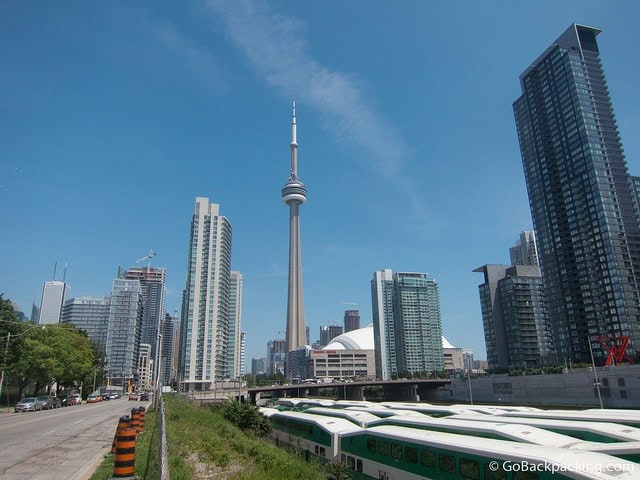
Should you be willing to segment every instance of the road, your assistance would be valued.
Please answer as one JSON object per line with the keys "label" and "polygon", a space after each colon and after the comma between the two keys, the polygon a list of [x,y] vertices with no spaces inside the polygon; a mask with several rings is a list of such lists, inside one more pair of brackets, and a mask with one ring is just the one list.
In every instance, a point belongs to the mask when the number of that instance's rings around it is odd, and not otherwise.
{"label": "road", "polygon": [[57,480],[62,479],[87,480],[110,451],[118,420],[122,415],[130,415],[131,409],[142,405],[148,408],[148,402],[132,402],[125,399],[119,399],[92,404],[84,404],[39,412],[14,413],[3,410],[0,415],[0,477],[4,480]]}

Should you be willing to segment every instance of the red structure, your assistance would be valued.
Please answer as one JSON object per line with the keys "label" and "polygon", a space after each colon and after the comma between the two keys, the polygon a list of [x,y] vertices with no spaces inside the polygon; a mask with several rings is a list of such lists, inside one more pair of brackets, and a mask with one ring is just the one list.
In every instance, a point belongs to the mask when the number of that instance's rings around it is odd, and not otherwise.
{"label": "red structure", "polygon": [[633,360],[625,353],[630,340],[630,336],[595,336],[595,338],[608,353],[608,356],[604,364],[608,366],[621,363],[625,361],[631,364],[634,364]]}

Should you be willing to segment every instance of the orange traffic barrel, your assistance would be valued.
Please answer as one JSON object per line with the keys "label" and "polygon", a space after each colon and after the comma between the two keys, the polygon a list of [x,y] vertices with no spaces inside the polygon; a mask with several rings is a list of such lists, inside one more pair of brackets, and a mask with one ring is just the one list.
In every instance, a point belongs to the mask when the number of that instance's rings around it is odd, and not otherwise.
{"label": "orange traffic barrel", "polygon": [[120,417],[117,427],[113,442],[112,443],[112,447],[111,452],[112,454],[116,452],[116,448],[118,433],[119,433],[121,429],[128,428],[130,427],[130,423],[131,421],[130,417],[125,415],[125,416]]}
{"label": "orange traffic barrel", "polygon": [[136,429],[136,433],[140,433],[141,429],[140,420],[140,413],[138,408],[132,408],[131,411],[131,428],[135,428]]}
{"label": "orange traffic barrel", "polygon": [[118,433],[114,467],[113,473],[113,477],[117,478],[134,476],[136,437],[136,429],[132,427],[121,429]]}
{"label": "orange traffic barrel", "polygon": [[145,416],[146,410],[144,406],[140,406],[138,407],[139,415],[139,420],[140,428],[140,432],[143,432],[144,430]]}

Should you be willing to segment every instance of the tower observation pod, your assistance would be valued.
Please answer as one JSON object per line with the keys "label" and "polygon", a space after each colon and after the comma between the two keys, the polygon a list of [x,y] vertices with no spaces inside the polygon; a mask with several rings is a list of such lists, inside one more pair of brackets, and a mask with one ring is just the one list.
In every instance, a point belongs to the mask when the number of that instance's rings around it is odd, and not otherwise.
{"label": "tower observation pod", "polygon": [[300,229],[299,206],[306,201],[306,188],[298,177],[296,109],[294,99],[293,104],[292,127],[292,140],[290,145],[291,157],[290,177],[282,189],[282,198],[284,203],[289,206],[290,214],[289,259],[287,316],[286,331],[286,351],[290,352],[307,343],[304,310]]}

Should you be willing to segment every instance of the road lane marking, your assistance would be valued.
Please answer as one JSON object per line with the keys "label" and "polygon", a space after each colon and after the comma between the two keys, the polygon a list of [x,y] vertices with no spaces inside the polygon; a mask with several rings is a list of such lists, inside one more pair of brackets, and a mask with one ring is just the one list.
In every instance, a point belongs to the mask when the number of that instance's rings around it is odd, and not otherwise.
{"label": "road lane marking", "polygon": [[45,436],[51,434],[55,432],[55,430],[54,430],[41,434],[41,436]]}

